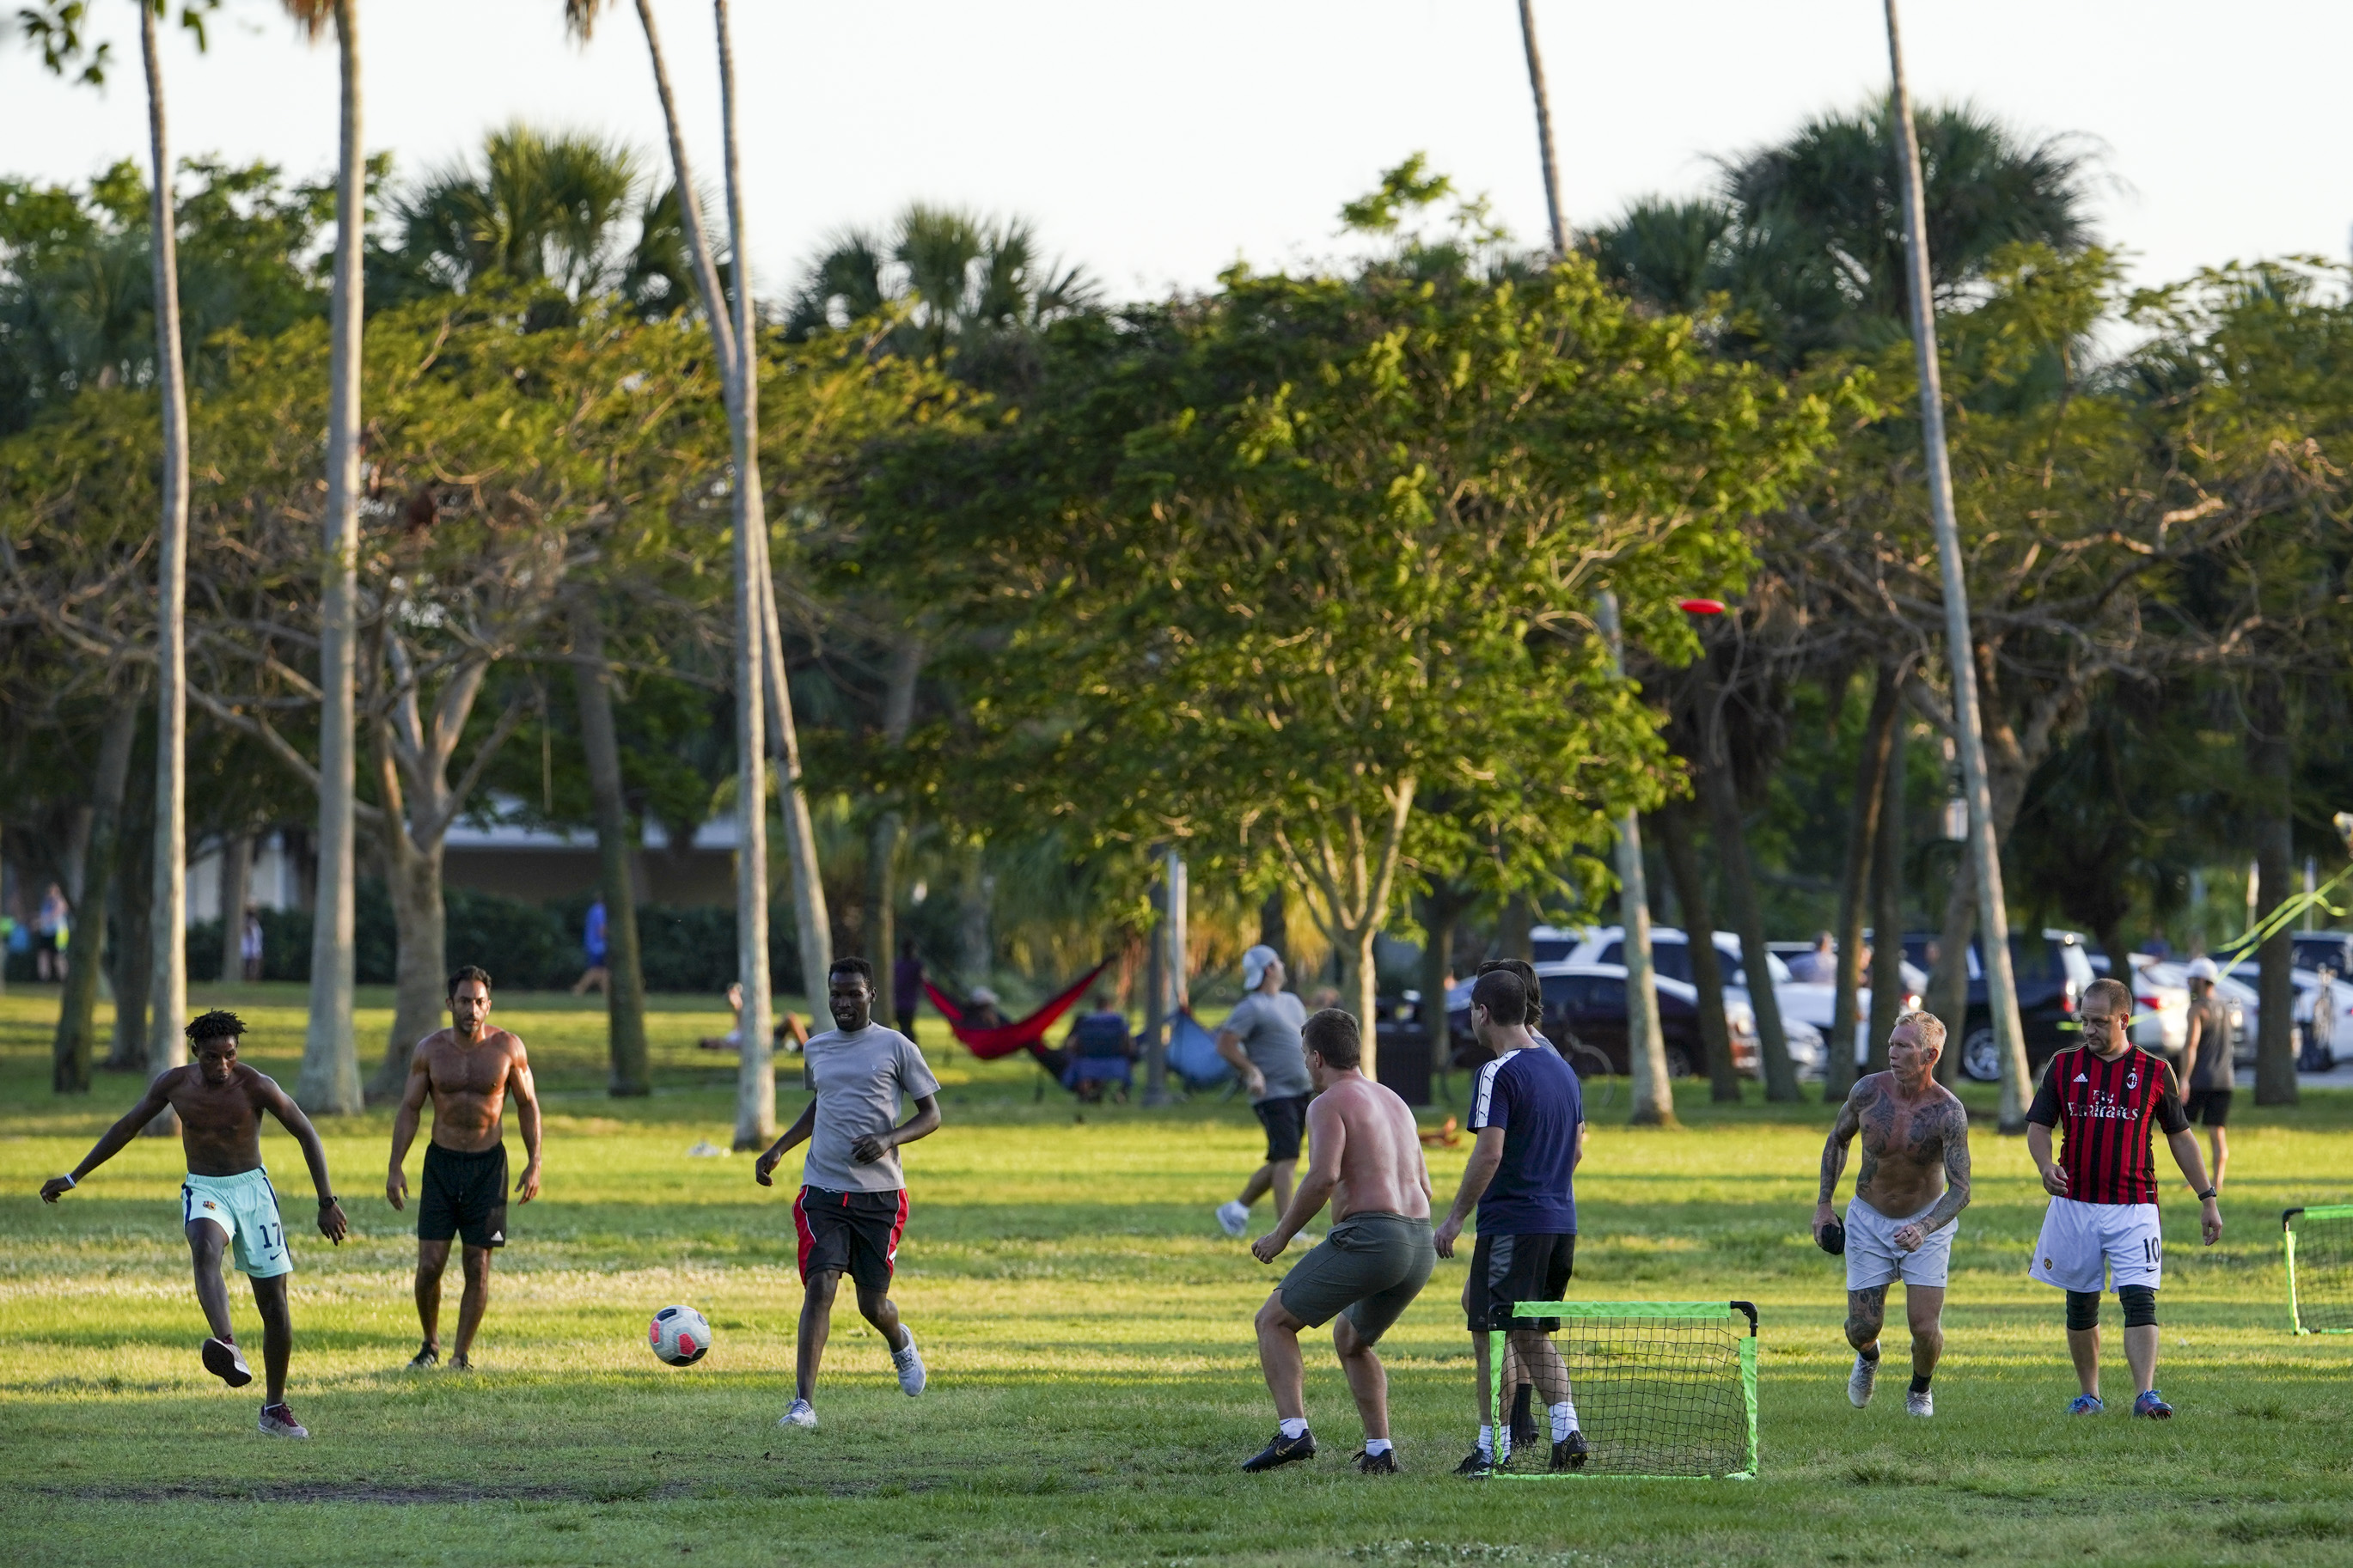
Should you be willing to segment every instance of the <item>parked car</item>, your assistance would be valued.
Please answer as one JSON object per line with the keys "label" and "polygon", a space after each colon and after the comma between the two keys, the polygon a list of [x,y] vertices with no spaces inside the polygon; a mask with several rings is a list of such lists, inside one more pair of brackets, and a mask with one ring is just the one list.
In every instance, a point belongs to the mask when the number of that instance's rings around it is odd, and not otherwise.
{"label": "parked car", "polygon": [[2338,931],[2294,933],[2292,937],[2294,967],[2300,971],[2315,972],[2325,966],[2333,970],[2340,981],[2353,976],[2353,933]]}
{"label": "parked car", "polygon": [[[1576,1065],[1586,1052],[1596,1052],[1612,1074],[1630,1072],[1626,973],[1623,964],[1588,964],[1550,960],[1535,964],[1543,994],[1545,1035]],[[1698,1024],[1697,992],[1689,983],[1661,973],[1653,977],[1671,1077],[1694,1076],[1704,1069],[1705,1053]],[[1725,1010],[1736,1068],[1746,1076],[1757,1077],[1759,1064],[1753,1014],[1746,1003],[1727,998]],[[1469,1004],[1473,983],[1464,982],[1449,993],[1450,1031],[1455,1037],[1455,1065],[1470,1067],[1485,1058],[1470,1028]],[[1824,1056],[1819,1033],[1809,1029],[1792,1033],[1791,1052],[1802,1069],[1820,1075]]]}
{"label": "parked car", "polygon": [[[1830,1035],[1835,1003],[1835,984],[1795,980],[1780,954],[1768,942],[1768,956],[1786,1034],[1790,1036],[1793,1060],[1800,1052],[1794,1037],[1801,1026],[1826,1039]],[[1660,973],[1690,984],[1692,975],[1688,933],[1677,928],[1659,927],[1652,930],[1653,963]],[[1742,943],[1736,934],[1719,930],[1712,934],[1722,965],[1727,1000],[1749,1001]],[[1609,925],[1588,931],[1570,955],[1573,962],[1623,963],[1623,928]],[[1854,1034],[1858,1063],[1868,1061],[1871,1051],[1867,1033],[1871,992],[1866,985],[1859,990]],[[1906,963],[1907,1006],[1918,1006],[1918,994],[1926,976]]]}
{"label": "parked car", "polygon": [[[2083,933],[2047,929],[2035,938],[2013,933],[2010,944],[2030,1077],[2057,1050],[2081,1042],[2081,1026],[2076,1016],[2084,989],[2096,977]],[[2000,1062],[1990,1021],[1978,944],[1973,940],[1969,948],[1967,1013],[1957,1032],[1948,1025],[1948,1042],[1956,1032],[1960,1038],[1960,1071],[1977,1082],[1999,1081]],[[1923,970],[1934,968],[1928,951],[1937,940],[1936,933],[1915,931],[1903,936],[1907,960]]]}
{"label": "parked car", "polygon": [[[2147,1005],[2152,996],[2162,1002],[2177,989],[2182,996],[2180,1030],[2163,1049],[2178,1070],[2186,1043],[2188,984],[2187,963],[2179,961],[2148,959],[2147,955],[2136,954],[2136,1005]],[[2254,989],[2224,973],[2214,981],[2216,997],[2223,1003],[2233,1030],[2235,1063],[2252,1063],[2254,1053],[2254,1030],[2259,1010]],[[2158,1020],[2156,1015],[2136,1013],[2134,1040],[2144,1048],[2157,1049],[2144,1039],[2144,1030]]]}
{"label": "parked car", "polygon": [[2186,1046],[2189,996],[2185,966],[2157,961],[2152,955],[2137,952],[2127,955],[2136,1007],[2129,1034],[2135,1047],[2166,1058],[2179,1070]]}

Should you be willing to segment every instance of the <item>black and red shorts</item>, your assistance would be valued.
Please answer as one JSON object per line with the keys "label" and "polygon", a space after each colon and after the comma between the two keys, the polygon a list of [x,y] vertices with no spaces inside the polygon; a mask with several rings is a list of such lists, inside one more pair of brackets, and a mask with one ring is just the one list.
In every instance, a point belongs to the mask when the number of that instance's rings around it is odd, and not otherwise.
{"label": "black and red shorts", "polygon": [[848,1272],[860,1289],[871,1291],[886,1290],[893,1278],[896,1253],[910,1213],[904,1189],[882,1192],[839,1192],[805,1185],[793,1208],[798,1241],[798,1268],[805,1284],[817,1272]]}

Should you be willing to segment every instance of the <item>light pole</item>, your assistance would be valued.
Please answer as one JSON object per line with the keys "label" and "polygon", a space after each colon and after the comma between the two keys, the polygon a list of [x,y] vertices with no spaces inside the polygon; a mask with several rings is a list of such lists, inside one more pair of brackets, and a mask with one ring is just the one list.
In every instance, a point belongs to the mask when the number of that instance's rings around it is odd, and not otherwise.
{"label": "light pole", "polygon": [[1964,568],[1953,500],[1953,487],[1945,430],[1918,140],[1904,70],[1896,0],[1883,0],[1892,73],[1892,102],[1903,191],[1909,307],[1917,368],[1930,505],[1941,566],[1954,718],[1969,818],[1969,848],[1979,904],[1978,920],[1989,1005],[2000,1065],[2000,1131],[2005,1134],[2023,1131],[2027,1070],[2010,951],[2004,890],[1993,822]]}

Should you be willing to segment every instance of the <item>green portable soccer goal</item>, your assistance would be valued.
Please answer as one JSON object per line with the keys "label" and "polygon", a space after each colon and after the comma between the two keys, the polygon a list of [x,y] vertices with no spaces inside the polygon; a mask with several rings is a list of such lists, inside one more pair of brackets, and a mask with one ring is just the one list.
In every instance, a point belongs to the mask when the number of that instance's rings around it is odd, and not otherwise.
{"label": "green portable soccer goal", "polygon": [[2284,1248],[2293,1329],[2297,1334],[2353,1332],[2353,1205],[2289,1208],[2283,1213]]}
{"label": "green portable soccer goal", "polygon": [[[1599,1301],[1518,1303],[1515,1319],[1542,1332],[1542,1347],[1525,1356],[1504,1331],[1490,1331],[1485,1342],[1498,1462],[1491,1474],[1504,1479],[1694,1478],[1753,1479],[1757,1473],[1757,1310],[1749,1301],[1709,1302]],[[1581,1435],[1584,1452],[1555,1440],[1567,1426]]]}

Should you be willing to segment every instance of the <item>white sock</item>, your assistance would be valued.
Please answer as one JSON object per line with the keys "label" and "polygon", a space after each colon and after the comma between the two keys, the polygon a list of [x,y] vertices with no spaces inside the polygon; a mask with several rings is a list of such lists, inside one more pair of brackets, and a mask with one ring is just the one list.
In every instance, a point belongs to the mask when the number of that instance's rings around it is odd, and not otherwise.
{"label": "white sock", "polygon": [[1283,1439],[1294,1441],[1306,1435],[1309,1429],[1307,1421],[1303,1418],[1282,1418],[1278,1424]]}
{"label": "white sock", "polygon": [[1493,1426],[1482,1424],[1479,1429],[1476,1445],[1479,1453],[1492,1458],[1494,1451],[1494,1429]]}
{"label": "white sock", "polygon": [[1365,1442],[1365,1451],[1368,1457],[1376,1457],[1390,1452],[1392,1446],[1391,1440],[1383,1438],[1373,1438],[1367,1437]]}
{"label": "white sock", "polygon": [[1577,1429],[1577,1421],[1573,1400],[1566,1400],[1550,1405],[1552,1441],[1562,1441],[1573,1431]]}

